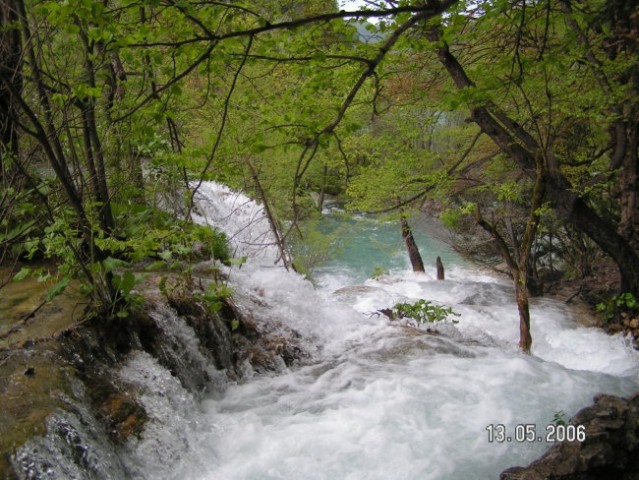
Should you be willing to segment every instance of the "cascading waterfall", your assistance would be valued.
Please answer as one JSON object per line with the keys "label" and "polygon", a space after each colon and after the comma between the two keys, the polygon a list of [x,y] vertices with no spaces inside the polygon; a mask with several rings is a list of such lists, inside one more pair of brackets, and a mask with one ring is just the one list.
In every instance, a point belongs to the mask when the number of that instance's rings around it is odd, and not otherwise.
{"label": "cascading waterfall", "polygon": [[[277,324],[299,333],[313,357],[297,367],[227,385],[225,391],[195,402],[168,373],[146,354],[135,355],[119,374],[123,380],[145,388],[144,406],[155,421],[140,440],[132,442],[128,469],[135,478],[216,479],[434,479],[497,478],[499,472],[511,466],[527,464],[547,449],[546,428],[558,414],[570,416],[600,392],[628,395],[639,389],[639,355],[622,336],[609,336],[580,322],[576,311],[558,301],[537,299],[532,306],[534,344],[532,355],[522,355],[517,348],[517,313],[510,284],[466,264],[448,265],[446,281],[436,281],[434,269],[415,275],[384,243],[388,238],[375,223],[367,236],[364,229],[359,247],[365,251],[367,238],[379,236],[382,255],[371,262],[390,260],[387,274],[375,280],[364,278],[362,266],[346,266],[344,261],[329,263],[315,271],[317,287],[295,273],[287,272],[277,263],[278,253],[261,209],[246,197],[214,183],[205,183],[199,192],[197,221],[216,225],[227,233],[239,256],[248,256],[248,262],[227,272],[240,308],[251,309],[256,321]],[[440,325],[434,333],[374,313],[399,302],[421,298],[454,307],[460,323]],[[489,442],[487,425],[504,424],[512,441]],[[533,425],[540,440],[516,442],[516,425]]]}

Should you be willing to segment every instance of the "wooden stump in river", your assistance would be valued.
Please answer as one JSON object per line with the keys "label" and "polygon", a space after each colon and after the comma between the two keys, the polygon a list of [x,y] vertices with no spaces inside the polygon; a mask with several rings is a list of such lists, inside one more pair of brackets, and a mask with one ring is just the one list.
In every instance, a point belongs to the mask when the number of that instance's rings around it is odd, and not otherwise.
{"label": "wooden stump in river", "polygon": [[415,241],[409,223],[403,215],[400,218],[400,222],[402,234],[402,238],[403,238],[407,248],[410,261],[414,272],[425,272],[423,261],[417,245]]}
{"label": "wooden stump in river", "polygon": [[445,278],[445,273],[443,264],[440,257],[438,256],[436,260],[437,275],[437,279],[440,280],[444,280]]}

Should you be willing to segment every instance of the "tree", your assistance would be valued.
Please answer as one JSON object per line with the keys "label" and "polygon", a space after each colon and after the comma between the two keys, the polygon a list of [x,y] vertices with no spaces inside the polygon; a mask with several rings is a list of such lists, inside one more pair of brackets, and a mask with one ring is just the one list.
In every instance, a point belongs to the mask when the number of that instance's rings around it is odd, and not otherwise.
{"label": "tree", "polygon": [[[402,2],[356,13],[339,11],[333,2],[290,3],[144,2],[135,5],[117,0],[99,3],[78,0],[37,4],[6,0],[3,13],[20,32],[18,47],[14,29],[3,29],[2,43],[25,60],[17,67],[10,58],[2,63],[0,86],[12,102],[2,119],[4,144],[17,137],[51,165],[59,183],[62,202],[48,205],[50,223],[68,225],[65,243],[90,283],[97,283],[105,305],[117,298],[105,261],[145,243],[131,238],[133,212],[147,211],[150,191],[131,200],[130,192],[155,186],[141,177],[141,161],[147,161],[160,185],[170,185],[188,218],[197,189],[185,195],[192,182],[217,177],[251,189],[268,203],[274,225],[286,217],[294,233],[299,220],[312,211],[309,192],[345,189],[362,203],[377,184],[378,200],[401,198],[397,208],[433,195],[442,199],[450,193],[479,191],[470,184],[484,181],[484,199],[498,199],[486,181],[486,169],[493,169],[492,184],[522,188],[521,219],[508,226],[512,255],[525,259],[535,220],[535,180],[542,177],[545,197],[554,213],[590,237],[619,264],[624,291],[638,292],[639,260],[634,246],[636,215],[636,36],[632,22],[636,11],[631,2],[589,0],[576,7],[570,2],[493,1],[480,4],[452,1]],[[362,43],[351,21],[381,17],[378,43]],[[474,126],[464,123],[459,113],[465,107]],[[451,93],[442,73],[446,73],[458,91]],[[615,180],[621,180],[613,195],[608,194]],[[510,163],[499,172],[496,162]],[[434,59],[444,68],[435,73]]]}
{"label": "tree", "polygon": [[[636,292],[639,287],[639,257],[628,240],[618,232],[617,227],[591,207],[582,193],[575,191],[575,187],[566,174],[567,165],[574,159],[561,157],[570,152],[558,152],[555,147],[560,141],[552,136],[552,130],[545,132],[541,136],[531,133],[527,124],[512,117],[492,100],[481,97],[482,93],[461,64],[437,30],[431,30],[430,38],[436,45],[437,58],[448,73],[456,86],[469,100],[471,118],[495,143],[500,149],[516,162],[517,166],[525,173],[535,172],[536,159],[539,154],[544,159],[546,171],[546,192],[554,210],[560,217],[569,222],[592,238],[615,262],[619,267],[623,291]],[[531,99],[533,93],[522,90],[522,94]],[[546,95],[552,98],[553,92],[546,88]],[[536,123],[529,118],[529,127]],[[591,158],[589,162],[594,163],[597,158]],[[553,125],[561,120],[553,119]],[[543,61],[543,55],[538,61]]]}
{"label": "tree", "polygon": [[4,159],[11,155],[18,157],[18,108],[13,92],[21,92],[22,88],[21,49],[21,43],[16,2],[9,0],[3,0],[0,4],[0,23],[2,27],[0,34],[0,74],[9,80],[11,87],[0,84],[0,153],[2,160],[2,172],[3,178],[6,173]]}
{"label": "tree", "polygon": [[14,215],[17,201],[25,192],[25,178],[20,169],[19,156],[18,119],[18,108],[14,93],[22,91],[21,43],[17,12],[15,2],[7,0],[0,3],[0,75],[11,83],[7,87],[4,82],[0,82],[0,182],[3,188],[0,197],[0,224],[3,230],[0,236],[0,264],[13,240],[24,235],[24,230],[15,232],[11,219]]}
{"label": "tree", "polygon": [[[636,236],[632,233],[636,215],[636,64],[636,31],[631,26],[638,13],[632,2],[581,2],[577,14],[570,2],[540,3],[517,1],[461,5],[443,20],[422,23],[404,34],[404,48],[410,53],[396,57],[394,78],[402,80],[403,96],[417,95],[434,100],[427,108],[444,113],[464,106],[470,114],[469,120],[479,128],[479,134],[470,133],[462,155],[447,156],[409,170],[409,162],[398,160],[395,170],[386,159],[376,165],[368,164],[348,187],[362,205],[375,199],[375,192],[410,186],[409,199],[415,200],[439,190],[460,198],[480,190],[486,206],[506,205],[496,194],[510,183],[520,189],[529,209],[515,225],[509,219],[502,234],[481,215],[480,222],[493,237],[501,240],[518,288],[518,304],[528,303],[519,294],[532,277],[530,252],[540,218],[537,192],[544,192],[551,213],[591,239],[618,264],[622,291],[637,292],[639,277]],[[425,52],[429,47],[456,89],[456,94],[446,94],[446,82],[435,73],[423,74],[433,64]],[[407,83],[405,70],[407,65],[422,65]],[[502,155],[488,152],[482,138],[489,138]],[[511,162],[499,172],[495,166],[501,156]],[[403,145],[390,136],[388,152]],[[492,168],[493,180],[488,186],[486,172]],[[523,326],[527,323],[525,308],[520,308]],[[431,178],[444,188],[436,188],[424,179]],[[522,332],[522,348],[529,344]]]}
{"label": "tree", "polygon": [[[13,150],[17,131],[40,165],[45,162],[52,168],[57,184],[44,179],[46,187],[33,186],[48,221],[40,235],[22,246],[28,256],[39,248],[65,264],[63,284],[72,276],[83,275],[97,308],[113,312],[122,296],[113,268],[119,261],[157,254],[158,245],[140,234],[139,218],[150,218],[144,196],[129,193],[155,184],[144,182],[139,162],[144,157],[150,160],[155,180],[168,185],[178,172],[184,183],[175,189],[179,197],[192,181],[213,177],[216,165],[231,173],[229,153],[236,145],[231,133],[241,134],[255,119],[241,116],[237,92],[242,91],[252,102],[275,84],[258,78],[255,73],[281,67],[309,87],[303,97],[310,102],[294,125],[260,124],[256,135],[248,137],[250,148],[238,156],[245,178],[255,178],[254,187],[264,193],[272,187],[262,175],[267,134],[281,146],[299,146],[298,154],[287,156],[293,173],[287,195],[294,205],[305,191],[303,177],[323,146],[340,143],[336,132],[357,95],[403,33],[421,20],[442,13],[451,2],[396,6],[380,11],[357,13],[338,11],[334,3],[317,2],[299,5],[288,2],[249,5],[200,2],[145,2],[134,4],[112,0],[108,2],[73,1],[36,3],[19,0],[3,2],[3,46],[10,54],[3,58],[0,80],[3,96],[11,102],[3,113],[3,143]],[[359,54],[353,27],[345,22],[348,18],[405,15],[380,49],[374,48]],[[212,112],[202,135],[211,138],[200,145],[200,159],[189,159],[183,135],[193,124],[184,120],[188,111],[204,105]],[[293,79],[279,90],[296,95]],[[196,189],[187,196],[186,213],[190,212]],[[320,65],[328,75],[316,76],[311,73]],[[338,98],[338,109],[323,107]],[[291,218],[297,220],[301,212],[294,206]],[[342,72],[350,85],[339,85]],[[324,100],[316,94],[325,88]]]}

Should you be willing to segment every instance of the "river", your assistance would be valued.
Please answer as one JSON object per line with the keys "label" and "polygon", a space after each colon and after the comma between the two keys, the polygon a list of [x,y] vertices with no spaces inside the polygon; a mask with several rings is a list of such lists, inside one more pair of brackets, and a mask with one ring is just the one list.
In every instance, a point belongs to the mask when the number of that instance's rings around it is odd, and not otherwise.
{"label": "river", "polygon": [[[622,336],[609,336],[580,322],[579,312],[561,302],[536,298],[532,305],[533,354],[525,355],[518,351],[518,318],[510,282],[462,261],[442,242],[430,235],[428,226],[415,228],[424,259],[433,264],[424,275],[410,272],[396,225],[359,218],[346,220],[328,215],[327,229],[349,222],[339,240],[342,256],[315,268],[312,282],[282,268],[274,248],[266,246],[271,236],[260,208],[248,199],[210,182],[202,186],[197,221],[217,225],[228,233],[237,254],[249,256],[245,264],[227,271],[240,307],[251,311],[260,321],[279,323],[299,333],[312,357],[302,365],[272,375],[250,376],[244,382],[225,385],[222,393],[210,394],[198,403],[147,354],[133,355],[119,375],[128,382],[147,388],[143,403],[154,420],[141,439],[131,443],[128,467],[134,478],[159,478],[225,480],[315,479],[446,480],[494,479],[507,467],[530,463],[549,447],[547,428],[559,416],[567,419],[600,392],[627,395],[639,389],[639,355]],[[375,312],[401,301],[424,299],[453,308],[460,316],[430,332],[405,321],[394,322]],[[447,268],[445,281],[436,281],[434,258],[441,255]],[[502,442],[488,437],[497,424],[507,432]],[[518,438],[526,425],[533,425],[534,440]],[[368,277],[376,270],[386,272],[374,280]]]}

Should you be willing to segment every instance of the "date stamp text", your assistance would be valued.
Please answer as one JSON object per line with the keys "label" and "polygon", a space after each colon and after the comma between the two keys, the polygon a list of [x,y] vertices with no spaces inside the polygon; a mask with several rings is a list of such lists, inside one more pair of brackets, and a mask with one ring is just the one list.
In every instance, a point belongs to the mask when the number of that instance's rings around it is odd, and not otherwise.
{"label": "date stamp text", "polygon": [[503,424],[488,424],[486,428],[489,443],[512,443],[510,442],[522,443],[545,442],[550,443],[568,441],[576,441],[583,442],[586,438],[585,425],[555,424],[548,424],[543,430],[538,428],[536,424],[518,424],[513,428],[509,429]]}

